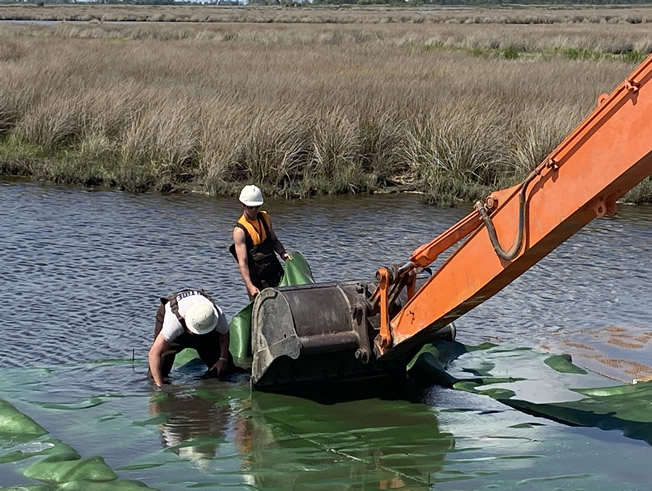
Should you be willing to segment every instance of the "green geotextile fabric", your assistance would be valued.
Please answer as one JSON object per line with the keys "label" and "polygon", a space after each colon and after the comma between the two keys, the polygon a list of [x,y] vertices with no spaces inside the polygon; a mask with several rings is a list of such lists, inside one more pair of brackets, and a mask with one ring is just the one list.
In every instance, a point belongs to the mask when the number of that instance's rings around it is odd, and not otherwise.
{"label": "green geotextile fabric", "polygon": [[48,486],[39,484],[15,487],[22,489],[51,489],[55,485],[67,489],[88,489],[101,490],[120,489],[125,490],[146,488],[146,485],[138,481],[119,480],[114,471],[99,456],[83,458],[72,448],[59,440],[49,437],[46,430],[29,417],[19,411],[12,405],[0,399],[0,458],[0,464],[16,463],[26,461],[23,467],[23,474],[26,478],[48,484]]}
{"label": "green geotextile fabric", "polygon": [[436,384],[473,393],[489,396],[508,406],[533,415],[547,418],[570,425],[597,427],[604,430],[620,430],[626,437],[643,440],[652,445],[652,412],[649,405],[652,400],[652,381],[631,385],[621,385],[617,382],[573,365],[569,357],[564,355],[552,355],[525,348],[513,348],[488,344],[468,346],[455,342],[444,342],[434,345],[426,345],[409,365],[409,375],[428,384]]}
{"label": "green geotextile fabric", "polygon": [[[236,362],[237,363],[251,357],[250,331],[251,329],[251,316],[252,304],[250,303],[236,315],[232,319],[230,323],[230,351]],[[278,287],[302,285],[315,283],[309,264],[299,252],[290,252],[291,259],[286,260],[284,266],[284,274]]]}

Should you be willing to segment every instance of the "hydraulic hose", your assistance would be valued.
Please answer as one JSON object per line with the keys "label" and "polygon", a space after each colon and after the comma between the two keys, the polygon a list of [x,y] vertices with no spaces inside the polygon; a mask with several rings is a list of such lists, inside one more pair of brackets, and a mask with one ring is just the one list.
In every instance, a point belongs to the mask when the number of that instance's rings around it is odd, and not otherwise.
{"label": "hydraulic hose", "polygon": [[517,237],[514,245],[509,251],[505,251],[501,246],[497,237],[495,228],[485,208],[484,204],[480,201],[475,203],[475,208],[480,215],[487,229],[491,243],[497,255],[501,258],[508,261],[514,259],[518,254],[522,247],[524,237],[525,217],[527,205],[526,194],[527,185],[541,172],[538,169],[534,169],[522,184],[519,194],[519,219]]}

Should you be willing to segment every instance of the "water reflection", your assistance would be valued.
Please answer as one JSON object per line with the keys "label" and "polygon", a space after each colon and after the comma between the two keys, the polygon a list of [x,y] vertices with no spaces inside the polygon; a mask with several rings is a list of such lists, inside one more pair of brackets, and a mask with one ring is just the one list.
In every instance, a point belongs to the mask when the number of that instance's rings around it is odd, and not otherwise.
{"label": "water reflection", "polygon": [[294,489],[315,485],[322,489],[358,489],[361,484],[376,489],[404,488],[425,490],[444,467],[447,454],[455,448],[455,438],[449,433],[439,431],[437,417],[430,407],[422,403],[423,387],[407,384],[398,385],[340,386],[331,389],[307,390],[299,394],[287,395],[257,392],[240,397],[242,385],[203,381],[190,388],[167,387],[164,391],[151,393],[149,408],[150,416],[160,432],[162,445],[193,465],[199,472],[211,474],[224,472],[221,462],[228,456],[238,455],[241,467],[239,472],[244,483],[262,489]]}
{"label": "water reflection", "polygon": [[158,426],[161,433],[161,440],[163,447],[170,449],[183,459],[192,461],[195,465],[208,470],[211,466],[211,461],[215,458],[218,446],[227,441],[230,416],[229,408],[216,404],[214,400],[207,399],[186,391],[175,391],[167,387],[167,391],[153,392],[150,400],[149,411],[152,417],[163,420]]}
{"label": "water reflection", "polygon": [[451,434],[439,431],[436,415],[430,407],[418,402],[410,402],[409,398],[420,397],[420,390],[411,391],[399,386],[388,385],[381,389],[377,386],[353,392],[341,387],[317,394],[302,393],[300,397],[256,392],[252,396],[252,418],[247,421],[253,446],[248,460],[255,483],[260,489],[298,489],[316,484],[321,489],[387,489],[394,488],[427,489],[444,467],[447,454],[455,448],[455,440]]}

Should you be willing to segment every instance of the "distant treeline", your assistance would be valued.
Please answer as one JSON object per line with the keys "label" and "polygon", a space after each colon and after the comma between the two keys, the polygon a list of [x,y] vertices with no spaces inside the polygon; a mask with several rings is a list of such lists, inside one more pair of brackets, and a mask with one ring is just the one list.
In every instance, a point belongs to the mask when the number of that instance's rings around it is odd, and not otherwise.
{"label": "distant treeline", "polygon": [[[304,4],[317,5],[379,5],[396,7],[422,5],[465,6],[533,6],[543,7],[547,5],[562,6],[610,6],[648,5],[650,0],[574,0],[570,3],[565,0],[521,0],[515,2],[500,0],[357,0],[203,0],[194,1],[190,0],[100,0],[28,0],[23,3],[43,6],[49,4],[69,4],[82,3],[140,5],[166,5],[195,4],[200,3],[218,5],[282,5],[299,7]],[[0,0],[0,4],[16,4],[15,0]]]}
{"label": "distant treeline", "polygon": [[[563,0],[519,0],[518,2],[497,0],[398,0],[389,2],[386,0],[312,0],[312,5],[344,5],[348,4],[359,5],[387,5],[396,6],[433,5],[456,6],[530,6],[561,5],[565,6],[580,5],[584,6],[591,5],[601,6],[604,5],[617,5],[621,6],[634,5],[644,5],[649,4],[649,0],[574,0],[570,2]],[[251,0],[250,4],[258,4],[287,3],[282,0]]]}

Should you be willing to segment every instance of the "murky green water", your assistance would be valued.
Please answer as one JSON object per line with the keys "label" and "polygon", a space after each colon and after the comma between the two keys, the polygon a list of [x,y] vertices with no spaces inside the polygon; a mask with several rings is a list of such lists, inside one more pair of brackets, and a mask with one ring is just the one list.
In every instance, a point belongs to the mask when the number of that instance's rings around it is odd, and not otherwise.
{"label": "murky green water", "polygon": [[[203,369],[190,366],[176,371],[174,383],[164,392],[152,392],[144,374],[158,296],[182,287],[202,287],[213,293],[230,317],[248,301],[234,262],[227,251],[232,224],[238,214],[237,202],[193,196],[128,195],[116,192],[93,192],[0,181],[0,239],[5,335],[0,350],[0,397],[45,430],[43,435],[10,433],[0,424],[0,485],[78,486],[92,472],[114,472],[109,488],[143,485],[163,489],[202,487],[218,489],[429,489],[523,488],[528,489],[644,489],[652,476],[649,466],[652,450],[646,440],[624,437],[622,431],[569,426],[513,409],[487,396],[439,387],[414,385],[296,396],[250,393],[246,376],[235,376],[230,382],[197,379]],[[651,305],[647,281],[652,275],[652,209],[622,207],[618,219],[595,221],[508,288],[458,321],[458,340],[473,346],[487,339],[504,346],[571,351],[577,364],[627,379],[636,368],[643,373],[650,359]],[[289,249],[302,251],[319,282],[370,278],[379,266],[404,260],[412,250],[461,218],[468,210],[427,208],[414,196],[379,196],[268,203],[277,232]],[[512,376],[531,377],[533,367],[515,358],[506,362]],[[552,376],[538,383],[542,394],[553,394],[566,380]],[[63,444],[74,450],[79,458],[46,461]]]}

